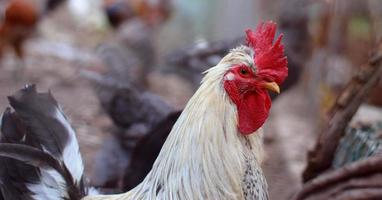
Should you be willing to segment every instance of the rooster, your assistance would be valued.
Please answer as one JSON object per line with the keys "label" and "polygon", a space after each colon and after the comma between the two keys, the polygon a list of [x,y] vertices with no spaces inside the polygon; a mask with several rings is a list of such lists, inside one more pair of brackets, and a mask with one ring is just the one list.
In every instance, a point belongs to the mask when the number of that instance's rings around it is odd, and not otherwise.
{"label": "rooster", "polygon": [[268,90],[279,93],[279,86],[285,79],[288,73],[287,62],[281,42],[282,35],[273,43],[277,26],[273,23],[266,23],[260,25],[255,32],[247,30],[247,46],[241,46],[234,49],[219,62],[217,66],[211,68],[207,71],[200,87],[188,103],[172,129],[152,169],[140,185],[123,194],[107,196],[90,196],[85,198],[86,200],[107,199],[268,199],[267,184],[261,169],[262,153],[261,128],[268,116],[271,102]]}
{"label": "rooster", "polygon": [[[284,48],[281,42],[282,36],[278,37],[274,43],[276,24],[270,22],[259,25],[256,31],[247,30],[247,45],[235,48],[216,65],[208,70],[199,88],[188,103],[172,129],[151,170],[141,184],[126,193],[114,195],[92,195],[84,197],[84,200],[111,199],[228,199],[252,199],[261,200],[268,199],[268,187],[260,166],[263,158],[261,127],[267,119],[271,105],[271,101],[268,90],[279,93],[279,87],[288,75],[287,60],[284,54]],[[23,161],[30,165],[47,167],[44,163],[31,161],[4,147],[11,144],[0,144],[0,155]],[[69,163],[59,162],[64,168]],[[61,184],[68,189],[75,189],[65,184]],[[68,199],[66,195],[55,199]],[[37,106],[37,110],[45,108]],[[40,152],[46,151],[43,147]],[[3,189],[3,193],[8,191]]]}

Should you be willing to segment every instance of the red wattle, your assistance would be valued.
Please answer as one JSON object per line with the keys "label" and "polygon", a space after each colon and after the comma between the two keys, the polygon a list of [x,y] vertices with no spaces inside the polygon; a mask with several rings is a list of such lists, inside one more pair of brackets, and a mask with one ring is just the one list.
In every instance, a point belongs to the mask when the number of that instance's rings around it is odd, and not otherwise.
{"label": "red wattle", "polygon": [[238,115],[238,128],[240,133],[246,135],[250,134],[254,132],[262,126],[266,120],[268,116],[271,105],[271,100],[267,91],[263,90],[257,91],[252,91],[244,93],[239,92],[237,84],[233,81],[224,81],[224,87],[231,99],[237,107]]}
{"label": "red wattle", "polygon": [[271,101],[269,95],[265,92],[261,94],[255,93],[249,93],[245,94],[241,102],[237,104],[238,116],[238,127],[241,134],[247,135],[252,133],[259,129],[264,123],[268,117],[269,113],[269,110],[271,106]]}

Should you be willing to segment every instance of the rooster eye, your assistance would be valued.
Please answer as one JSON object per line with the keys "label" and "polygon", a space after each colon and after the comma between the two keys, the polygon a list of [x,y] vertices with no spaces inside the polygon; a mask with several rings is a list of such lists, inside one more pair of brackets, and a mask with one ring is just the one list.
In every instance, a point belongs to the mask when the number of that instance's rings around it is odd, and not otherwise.
{"label": "rooster eye", "polygon": [[240,69],[240,74],[245,75],[249,74],[247,73],[249,72],[245,69]]}

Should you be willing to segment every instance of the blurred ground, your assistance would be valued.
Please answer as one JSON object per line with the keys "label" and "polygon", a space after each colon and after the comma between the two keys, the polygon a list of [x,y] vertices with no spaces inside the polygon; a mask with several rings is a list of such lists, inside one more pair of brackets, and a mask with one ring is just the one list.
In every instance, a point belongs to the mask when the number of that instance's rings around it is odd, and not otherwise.
{"label": "blurred ground", "polygon": [[270,192],[270,199],[285,199],[291,195],[301,185],[301,173],[305,164],[306,152],[314,145],[314,119],[312,113],[306,112],[309,102],[308,102],[302,86],[298,84],[298,86],[281,95],[272,105],[271,115],[264,128],[265,134],[265,149],[267,158],[263,167],[269,184]]}

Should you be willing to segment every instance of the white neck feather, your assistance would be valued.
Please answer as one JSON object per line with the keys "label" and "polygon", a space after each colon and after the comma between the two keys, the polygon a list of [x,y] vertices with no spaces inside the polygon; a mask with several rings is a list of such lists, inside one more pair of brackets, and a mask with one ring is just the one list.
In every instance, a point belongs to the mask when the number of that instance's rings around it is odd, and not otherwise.
{"label": "white neck feather", "polygon": [[128,196],[132,199],[237,199],[243,199],[242,184],[242,178],[244,174],[245,166],[245,157],[255,157],[259,162],[262,158],[262,143],[260,134],[256,133],[249,136],[244,136],[237,132],[237,113],[235,105],[231,103],[222,86],[222,80],[226,67],[218,66],[210,69],[203,81],[201,86],[189,102],[170,133],[152,169],[143,182],[131,191]]}

